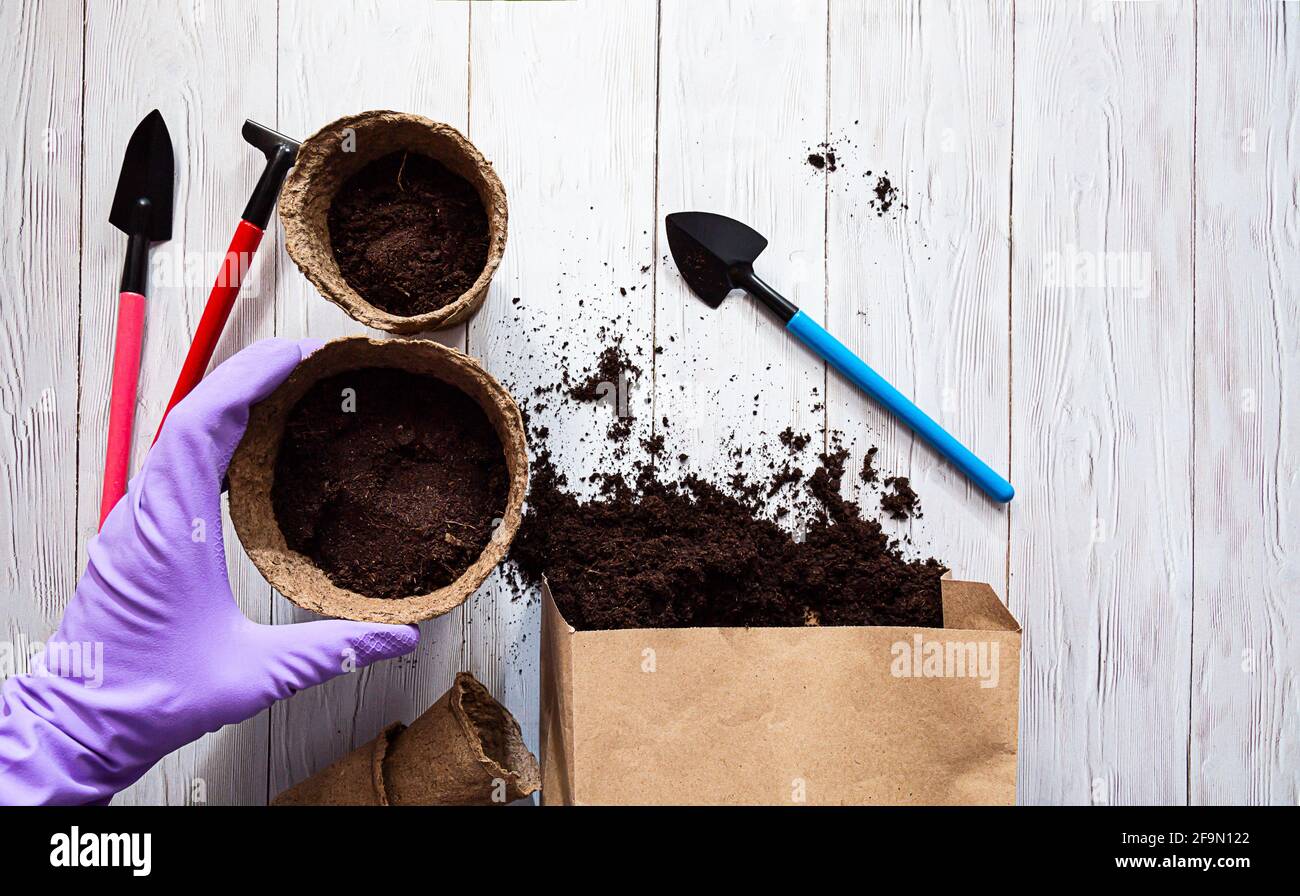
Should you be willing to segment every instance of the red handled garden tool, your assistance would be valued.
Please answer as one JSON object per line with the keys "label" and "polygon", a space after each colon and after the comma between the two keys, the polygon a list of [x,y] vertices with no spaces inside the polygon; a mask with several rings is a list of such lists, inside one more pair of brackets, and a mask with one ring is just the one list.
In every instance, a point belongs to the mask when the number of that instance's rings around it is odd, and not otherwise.
{"label": "red handled garden tool", "polygon": [[128,478],[132,431],[137,392],[144,325],[149,243],[169,240],[171,236],[173,211],[174,161],[169,133],[159,110],[154,110],[137,126],[128,143],[110,213],[110,222],[129,237],[121,282],[115,340],[104,480],[101,500],[100,525],[125,492]]}
{"label": "red handled garden tool", "polygon": [[702,212],[668,214],[665,224],[670,250],[681,274],[693,292],[711,307],[717,308],[733,289],[742,289],[760,300],[783,322],[787,330],[880,404],[935,449],[995,501],[1008,503],[1014,495],[1012,485],[951,435],[825,329],[757,276],[752,264],[766,247],[768,240],[743,223],[721,215]]}
{"label": "red handled garden tool", "polygon": [[265,153],[266,165],[245,208],[208,299],[192,343],[159,426],[159,433],[168,414],[203,378],[257,249],[262,239],[285,178],[295,163],[299,142],[251,120],[246,120],[242,130],[243,139]]}

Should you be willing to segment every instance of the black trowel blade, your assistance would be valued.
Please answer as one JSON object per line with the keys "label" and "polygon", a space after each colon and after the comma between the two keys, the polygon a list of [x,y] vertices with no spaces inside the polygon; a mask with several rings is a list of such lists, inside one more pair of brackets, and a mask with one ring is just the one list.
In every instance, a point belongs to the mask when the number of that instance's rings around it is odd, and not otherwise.
{"label": "black trowel blade", "polygon": [[116,191],[110,211],[110,223],[127,234],[143,234],[153,241],[170,240],[173,213],[174,161],[169,133],[159,110],[154,110],[142,120],[133,133],[127,145]]}
{"label": "black trowel blade", "polygon": [[717,308],[734,287],[732,272],[738,268],[749,268],[767,246],[767,239],[740,221],[721,215],[704,212],[681,212],[668,215],[665,220],[668,243],[676,265],[692,291],[712,307]]}

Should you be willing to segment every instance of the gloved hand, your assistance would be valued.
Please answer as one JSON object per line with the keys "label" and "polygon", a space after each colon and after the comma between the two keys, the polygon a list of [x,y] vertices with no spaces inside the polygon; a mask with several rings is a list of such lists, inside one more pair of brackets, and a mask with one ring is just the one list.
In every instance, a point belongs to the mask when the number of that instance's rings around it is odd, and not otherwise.
{"label": "gloved hand", "polygon": [[250,346],[212,372],[171,414],[141,469],[88,548],[89,562],[58,630],[28,674],[6,680],[0,690],[0,804],[80,804],[104,801],[136,780],[166,754],[208,732],[247,719],[279,699],[375,661],[406,654],[417,646],[418,628],[332,620],[277,626],[253,624],[238,608],[228,583],[219,500],[224,473],[247,424],[250,406],[269,394],[319,342],[272,339]]}

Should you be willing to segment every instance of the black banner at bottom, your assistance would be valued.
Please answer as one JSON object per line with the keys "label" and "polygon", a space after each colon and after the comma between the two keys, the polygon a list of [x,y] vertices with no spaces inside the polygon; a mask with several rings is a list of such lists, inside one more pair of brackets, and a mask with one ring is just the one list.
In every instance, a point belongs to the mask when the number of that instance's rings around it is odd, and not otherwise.
{"label": "black banner at bottom", "polygon": [[1089,879],[1100,876],[1179,879],[1200,873],[1224,882],[1255,871],[1282,872],[1293,865],[1294,814],[1278,808],[862,808],[818,809],[590,808],[525,811],[522,807],[415,809],[115,808],[89,809],[2,809],[0,814],[3,872],[10,881],[33,874],[130,885],[156,881],[229,885],[246,881],[341,885],[353,880],[399,887],[423,877],[435,888],[442,874],[483,874],[482,885],[501,887],[503,875],[524,876],[513,886],[545,885],[547,876],[642,885],[658,880],[683,883],[707,871],[724,872],[736,882],[751,876],[770,884],[781,878],[813,883],[828,872],[864,874],[867,881],[879,871],[915,875],[917,883],[944,880],[1000,883]]}

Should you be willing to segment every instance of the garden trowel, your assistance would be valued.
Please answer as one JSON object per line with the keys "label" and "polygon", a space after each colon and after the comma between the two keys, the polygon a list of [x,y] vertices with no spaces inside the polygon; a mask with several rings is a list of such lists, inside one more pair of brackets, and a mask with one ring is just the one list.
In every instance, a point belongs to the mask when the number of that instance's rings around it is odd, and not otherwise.
{"label": "garden trowel", "polygon": [[172,236],[174,161],[170,135],[160,112],[155,109],[141,121],[129,139],[109,217],[110,223],[128,236],[126,255],[121,279],[115,336],[105,466],[100,515],[100,525],[127,489],[135,406],[136,402],[145,316],[145,295],[148,277],[148,252],[151,242],[167,241]]}
{"label": "garden trowel", "polygon": [[733,289],[744,290],[761,301],[785,324],[786,329],[888,410],[965,474],[989,496],[1000,503],[1012,500],[1014,488],[820,325],[757,276],[752,264],[767,246],[767,240],[747,225],[722,215],[703,212],[683,212],[668,215],[665,221],[668,241],[675,262],[691,290],[713,308],[717,308]]}

